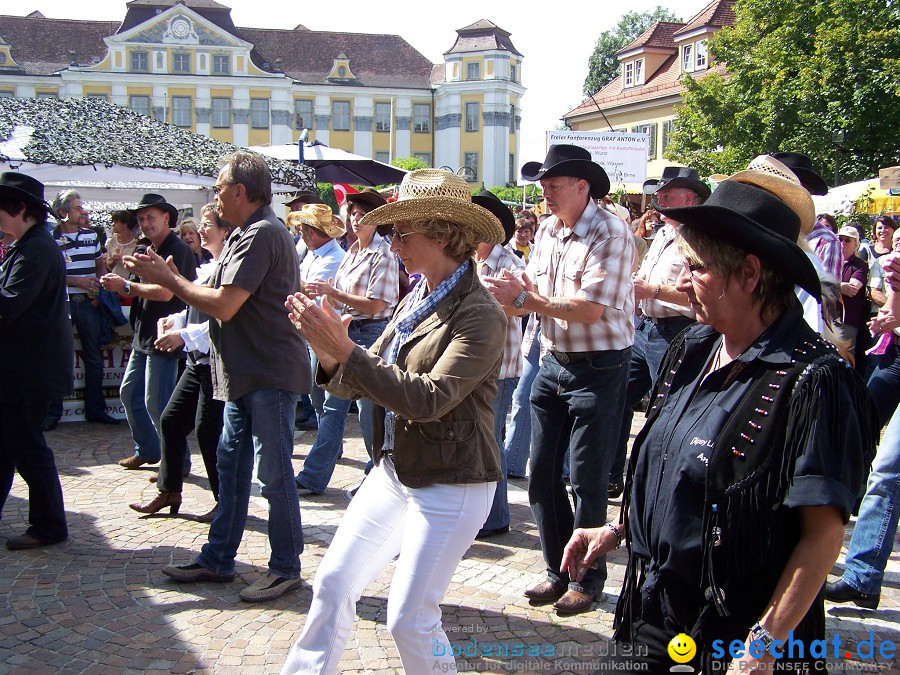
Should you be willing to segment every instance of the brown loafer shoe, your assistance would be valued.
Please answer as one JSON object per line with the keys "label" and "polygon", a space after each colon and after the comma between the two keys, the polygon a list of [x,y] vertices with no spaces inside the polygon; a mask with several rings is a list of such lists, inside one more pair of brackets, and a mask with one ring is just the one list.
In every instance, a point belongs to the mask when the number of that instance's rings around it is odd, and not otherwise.
{"label": "brown loafer shoe", "polygon": [[580,592],[569,588],[552,606],[556,611],[559,616],[568,616],[582,613],[591,609],[594,599],[592,595]]}
{"label": "brown loafer shoe", "polygon": [[26,533],[21,535],[11,537],[6,540],[6,548],[9,550],[26,550],[45,547],[60,543],[65,540],[49,542],[45,542]]}
{"label": "brown loafer shoe", "polygon": [[149,461],[137,455],[132,455],[132,456],[121,460],[117,463],[124,468],[130,470],[137,469],[146,464],[152,464]]}
{"label": "brown loafer shoe", "polygon": [[560,598],[566,593],[567,588],[565,585],[546,580],[531,588],[524,591],[524,595],[529,599],[532,604],[546,604],[554,602]]}

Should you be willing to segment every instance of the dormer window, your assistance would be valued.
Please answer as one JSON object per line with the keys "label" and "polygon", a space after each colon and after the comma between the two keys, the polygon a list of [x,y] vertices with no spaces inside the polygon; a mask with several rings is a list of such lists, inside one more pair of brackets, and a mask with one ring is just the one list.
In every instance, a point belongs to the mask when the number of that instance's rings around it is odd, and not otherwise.
{"label": "dormer window", "polygon": [[693,51],[693,44],[687,44],[682,47],[682,72],[690,72],[694,70]]}
{"label": "dormer window", "polygon": [[627,87],[635,86],[644,84],[644,59],[640,58],[633,61],[629,61],[624,64],[624,86]]}
{"label": "dormer window", "polygon": [[707,43],[704,39],[696,43],[696,55],[695,62],[697,71],[707,68],[708,64],[707,53]]}
{"label": "dormer window", "polygon": [[626,62],[624,65],[624,86],[629,87],[634,85],[634,62]]}

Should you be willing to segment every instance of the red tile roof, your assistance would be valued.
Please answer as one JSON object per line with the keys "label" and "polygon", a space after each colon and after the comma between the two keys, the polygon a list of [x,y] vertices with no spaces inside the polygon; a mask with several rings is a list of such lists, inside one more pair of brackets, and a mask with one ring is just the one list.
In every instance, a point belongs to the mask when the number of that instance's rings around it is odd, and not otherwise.
{"label": "red tile roof", "polygon": [[28,74],[49,75],[67,67],[71,62],[68,51],[75,50],[75,61],[83,66],[91,64],[94,58],[102,59],[108,51],[102,38],[115,34],[121,23],[117,22],[85,21],[66,19],[50,19],[34,17],[0,16],[0,35],[11,47],[10,52],[12,57]]}
{"label": "red tile roof", "polygon": [[670,49],[675,49],[673,35],[686,24],[678,22],[656,22],[637,38],[616,53],[621,54],[643,47],[656,47]]}
{"label": "red tile roof", "polygon": [[676,38],[681,35],[703,27],[715,27],[717,28],[734,25],[735,21],[735,12],[734,10],[735,0],[713,0],[709,4],[687,22],[675,35]]}

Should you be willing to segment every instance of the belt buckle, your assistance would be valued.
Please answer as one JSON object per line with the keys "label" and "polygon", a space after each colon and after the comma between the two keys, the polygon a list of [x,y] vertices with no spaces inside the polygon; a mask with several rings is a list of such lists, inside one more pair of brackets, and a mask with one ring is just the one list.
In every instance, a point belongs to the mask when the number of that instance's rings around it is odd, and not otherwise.
{"label": "belt buckle", "polygon": [[561,364],[565,365],[570,362],[570,358],[566,352],[554,351],[553,354],[557,361]]}

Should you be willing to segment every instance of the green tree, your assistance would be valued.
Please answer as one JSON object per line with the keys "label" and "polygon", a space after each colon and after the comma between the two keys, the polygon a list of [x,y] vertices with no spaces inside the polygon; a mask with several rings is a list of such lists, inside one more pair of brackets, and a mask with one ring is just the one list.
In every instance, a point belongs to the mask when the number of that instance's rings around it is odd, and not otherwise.
{"label": "green tree", "polygon": [[[677,113],[676,128],[665,155],[707,173],[730,173],[744,167],[757,154],[790,149],[808,154],[822,177],[833,176],[837,157],[841,183],[870,176],[880,167],[896,163],[900,154],[897,131],[900,126],[900,12],[891,0],[737,0],[735,27],[720,30],[710,41],[710,52],[715,61],[727,64],[727,76],[711,73],[698,81],[686,76],[683,81],[687,89]],[[844,142],[835,146],[833,131],[843,131]]]}
{"label": "green tree", "polygon": [[620,18],[615,28],[602,33],[598,39],[588,65],[589,71],[583,86],[583,94],[589,97],[610,82],[619,74],[620,68],[616,53],[639,36],[657,21],[680,21],[671,11],[658,5],[654,10],[645,12],[629,11]]}
{"label": "green tree", "polygon": [[404,157],[402,158],[396,158],[392,160],[391,165],[406,171],[411,171],[424,168],[429,168],[429,165],[421,159],[409,157]]}

